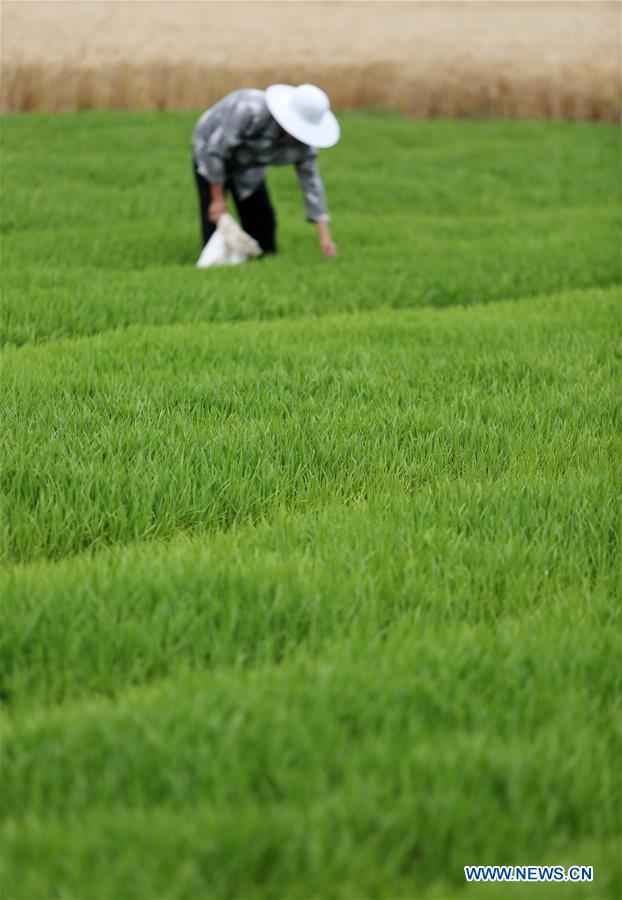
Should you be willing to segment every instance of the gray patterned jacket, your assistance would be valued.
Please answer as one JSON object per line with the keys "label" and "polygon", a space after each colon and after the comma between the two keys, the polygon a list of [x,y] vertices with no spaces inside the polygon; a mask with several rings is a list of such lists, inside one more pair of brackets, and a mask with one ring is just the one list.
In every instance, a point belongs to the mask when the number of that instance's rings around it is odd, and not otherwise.
{"label": "gray patterned jacket", "polygon": [[223,183],[230,179],[242,200],[254,192],[265,177],[267,165],[295,164],[304,197],[308,221],[329,221],[324,192],[317,164],[317,150],[286,136],[267,108],[264,90],[242,89],[229,94],[205,112],[198,121],[193,134],[193,153],[199,173],[210,182]]}

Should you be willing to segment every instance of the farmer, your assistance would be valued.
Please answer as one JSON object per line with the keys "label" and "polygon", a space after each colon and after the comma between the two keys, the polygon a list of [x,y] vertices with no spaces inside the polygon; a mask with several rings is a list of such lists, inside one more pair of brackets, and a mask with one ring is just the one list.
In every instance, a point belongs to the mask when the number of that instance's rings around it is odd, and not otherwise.
{"label": "farmer", "polygon": [[335,256],[336,248],[330,234],[323,186],[317,166],[317,148],[331,147],[337,143],[340,132],[338,122],[330,109],[329,98],[320,88],[307,84],[296,87],[275,83],[266,90],[242,89],[230,93],[203,114],[196,125],[193,135],[193,163],[199,198],[203,243],[208,243],[220,216],[227,211],[226,190],[231,192],[239,215],[242,228],[258,242],[264,253],[276,253],[276,218],[265,181],[267,165],[295,164],[304,197],[307,219],[316,224],[320,247],[327,257]]}

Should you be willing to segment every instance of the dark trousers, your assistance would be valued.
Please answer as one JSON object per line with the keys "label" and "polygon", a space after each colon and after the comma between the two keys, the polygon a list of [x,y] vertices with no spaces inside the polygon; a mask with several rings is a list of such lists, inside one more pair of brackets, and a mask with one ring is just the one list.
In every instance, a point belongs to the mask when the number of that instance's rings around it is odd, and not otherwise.
{"label": "dark trousers", "polygon": [[[225,189],[231,191],[240,220],[241,227],[258,242],[264,253],[275,253],[277,249],[276,240],[276,215],[272,205],[267,187],[264,180],[251,196],[244,199],[240,198],[232,183],[226,182]],[[210,184],[197,170],[196,163],[193,159],[193,167],[198,192],[203,245],[204,246],[213,234],[216,226],[208,219],[208,211],[211,200]]]}

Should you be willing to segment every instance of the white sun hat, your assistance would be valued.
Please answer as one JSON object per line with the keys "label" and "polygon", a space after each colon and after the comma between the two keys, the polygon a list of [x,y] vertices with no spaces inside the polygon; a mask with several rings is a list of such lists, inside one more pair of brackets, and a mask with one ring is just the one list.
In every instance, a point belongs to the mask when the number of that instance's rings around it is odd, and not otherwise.
{"label": "white sun hat", "polygon": [[266,100],[269,111],[281,127],[299,141],[316,148],[327,148],[333,146],[338,142],[340,134],[339,123],[330,109],[330,102],[326,93],[314,85],[304,84],[296,87],[284,84],[273,84],[266,89]]}

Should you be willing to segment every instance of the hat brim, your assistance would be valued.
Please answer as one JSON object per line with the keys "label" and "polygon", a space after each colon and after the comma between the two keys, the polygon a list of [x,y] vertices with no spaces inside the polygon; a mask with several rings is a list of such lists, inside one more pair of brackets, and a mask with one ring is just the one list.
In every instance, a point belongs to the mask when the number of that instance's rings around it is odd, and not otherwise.
{"label": "hat brim", "polygon": [[321,121],[316,125],[308,123],[293,110],[291,105],[292,95],[295,90],[294,86],[283,84],[273,84],[265,90],[267,106],[270,112],[281,127],[299,141],[315,148],[328,148],[333,146],[338,142],[340,135],[340,126],[332,111],[328,110],[324,113]]}

